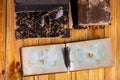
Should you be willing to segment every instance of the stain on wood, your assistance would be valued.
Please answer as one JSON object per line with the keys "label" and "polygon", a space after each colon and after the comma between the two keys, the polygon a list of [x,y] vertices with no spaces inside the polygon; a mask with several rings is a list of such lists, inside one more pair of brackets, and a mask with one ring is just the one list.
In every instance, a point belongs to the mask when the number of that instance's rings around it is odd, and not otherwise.
{"label": "stain on wood", "polygon": [[9,69],[9,73],[10,71],[9,77],[13,76],[15,72],[15,61],[13,61],[10,66]]}
{"label": "stain on wood", "polygon": [[16,68],[17,70],[20,66],[20,62],[16,62]]}
{"label": "stain on wood", "polygon": [[2,70],[1,74],[0,72],[0,80],[4,80],[5,72],[5,70]]}
{"label": "stain on wood", "polygon": [[5,70],[2,70],[2,75],[6,74],[5,73]]}
{"label": "stain on wood", "polygon": [[[13,61],[10,66],[9,69],[9,74],[8,72],[9,76],[8,74],[9,80],[21,80],[22,78],[22,73],[20,72],[20,68],[19,65],[20,67],[20,63],[18,62]],[[18,68],[18,67],[19,67],[19,68]]]}

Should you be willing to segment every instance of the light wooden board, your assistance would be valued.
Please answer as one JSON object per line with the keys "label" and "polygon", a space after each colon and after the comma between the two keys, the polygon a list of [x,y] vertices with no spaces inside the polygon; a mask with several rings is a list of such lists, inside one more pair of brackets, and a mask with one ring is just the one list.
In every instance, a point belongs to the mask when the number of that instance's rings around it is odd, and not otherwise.
{"label": "light wooden board", "polygon": [[[5,14],[6,16],[5,12],[6,14],[6,4],[5,6],[6,1],[4,0],[0,0],[1,3],[0,8],[0,80],[4,80],[5,78],[5,34],[6,36],[5,29],[5,25],[6,19],[5,21],[6,18]],[[4,9],[4,7],[5,7],[5,8]]]}
{"label": "light wooden board", "polygon": [[[114,69],[116,69],[115,73],[117,73],[116,76],[116,80],[120,80],[120,75],[119,77],[120,71],[120,27],[119,29],[120,21],[120,9],[119,11],[120,7],[120,6],[116,6],[116,13],[113,14],[116,15],[116,19],[113,21],[116,22],[116,25],[115,25],[117,29],[116,33],[117,32],[116,36],[117,34],[117,46],[116,49],[117,47],[116,56],[116,68]],[[120,4],[120,0],[115,3],[118,5]],[[113,42],[113,44],[114,44],[114,43]],[[115,46],[116,46],[116,45],[115,44]]]}
{"label": "light wooden board", "polygon": [[[112,7],[111,5],[112,11],[112,25],[111,26],[107,26],[105,30],[105,37],[110,37],[112,42],[113,54],[114,52],[115,63],[119,60],[118,56],[116,55],[120,53],[117,52],[117,50],[119,51],[119,48],[118,50],[117,48],[117,44],[120,42],[117,43],[117,27],[119,30],[119,26],[120,22],[118,21],[119,17],[118,17],[120,14],[118,14],[118,10],[120,12],[119,8],[117,7],[119,6],[120,8],[119,3],[120,5],[120,1],[119,0],[113,1],[115,0],[111,0],[111,3]],[[118,71],[116,70],[120,68],[116,66],[119,64],[118,62],[117,64],[115,64],[115,67],[111,68],[106,68],[105,71],[105,80],[120,80],[118,79],[116,78],[120,76],[119,75],[116,71]]]}
{"label": "light wooden board", "polygon": [[[5,8],[3,4],[5,4],[4,0],[0,0],[0,74],[6,70],[5,73],[6,75],[4,75],[0,76],[0,79],[1,80],[6,76],[6,80],[120,80],[120,75],[119,77],[120,71],[120,41],[119,43],[120,37],[120,26],[119,28],[120,22],[120,0],[111,0],[112,8],[112,25],[108,26],[103,30],[98,29],[96,30],[72,30],[71,35],[72,33],[72,37],[69,39],[59,39],[61,38],[52,39],[46,38],[48,39],[32,39],[20,40],[16,40],[14,36],[14,26],[15,22],[14,15],[14,7],[13,0],[7,0],[7,26],[4,25],[5,21],[4,19],[5,11],[3,11]],[[112,45],[114,56],[116,62],[115,67],[111,68],[100,69],[90,70],[81,71],[73,72],[69,73],[69,75],[66,73],[58,74],[42,75],[26,77],[22,77],[21,74],[20,70],[21,66],[20,61],[20,53],[19,48],[23,46],[36,45],[48,44],[52,43],[60,43],[74,41],[100,38],[104,38],[102,37],[110,37],[112,40]],[[7,30],[6,34],[5,32],[5,27]],[[6,64],[5,62],[5,57],[6,59]],[[5,65],[6,65],[6,69],[5,70]],[[5,45],[6,43],[6,47]],[[6,54],[6,58],[5,56]],[[5,36],[6,35],[6,38]]]}
{"label": "light wooden board", "polygon": [[[103,79],[104,80],[104,69],[95,69],[93,70],[89,70],[89,80],[98,80]],[[102,38],[106,37],[104,35],[104,29],[99,29],[93,30],[95,29],[89,29],[88,32],[88,39],[93,39]]]}

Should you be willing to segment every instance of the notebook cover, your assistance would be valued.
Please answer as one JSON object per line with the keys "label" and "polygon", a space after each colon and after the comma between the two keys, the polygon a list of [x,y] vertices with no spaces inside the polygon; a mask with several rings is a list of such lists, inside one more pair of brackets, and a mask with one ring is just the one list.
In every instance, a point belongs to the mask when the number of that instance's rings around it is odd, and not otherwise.
{"label": "notebook cover", "polygon": [[[16,15],[15,17],[16,21],[15,32],[15,37],[18,39],[33,38],[50,37],[56,37],[69,38],[70,36],[70,31],[68,22],[69,22],[68,14],[69,10],[69,1],[67,0],[51,0],[53,1],[45,0],[15,0],[15,11]],[[49,12],[49,16],[48,14]]]}
{"label": "notebook cover", "polygon": [[112,47],[111,42],[109,38],[104,38],[106,39],[101,39],[95,40],[85,41],[79,42],[69,43],[67,44],[70,50],[70,62],[71,60],[70,66],[71,64],[70,70],[73,71],[80,70],[89,69],[98,68],[109,67],[114,66],[115,62],[114,64],[114,60],[112,51]]}
{"label": "notebook cover", "polygon": [[[28,76],[32,75],[45,74],[54,73],[63,72],[67,72],[68,70],[73,71],[75,71],[87,69],[99,68],[108,67],[114,66],[114,61],[111,44],[109,37],[104,39],[93,40],[87,41],[78,42],[68,43],[66,44],[69,51],[63,51],[65,47],[65,44],[46,45],[42,46],[24,47],[21,50],[22,67],[23,71],[23,76]],[[70,60],[68,60],[68,56],[64,54],[66,53],[64,52],[69,52],[70,57]],[[66,62],[70,62],[70,64],[66,64]]]}
{"label": "notebook cover", "polygon": [[37,75],[40,74],[47,74],[51,73],[66,72],[67,70],[67,69],[64,63],[63,52],[63,50],[65,46],[64,44],[56,44],[58,45],[53,45],[39,46],[29,47],[25,47],[21,48],[21,53],[22,51],[21,55],[22,65],[23,72],[23,76]]}

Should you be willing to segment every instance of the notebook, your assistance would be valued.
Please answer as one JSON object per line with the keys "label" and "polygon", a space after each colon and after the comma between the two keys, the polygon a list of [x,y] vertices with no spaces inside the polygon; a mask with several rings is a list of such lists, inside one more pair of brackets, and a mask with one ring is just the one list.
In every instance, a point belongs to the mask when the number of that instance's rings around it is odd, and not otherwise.
{"label": "notebook", "polygon": [[41,46],[23,47],[21,49],[21,58],[22,64],[23,76],[27,76],[34,75],[42,74],[57,73],[62,72],[75,71],[87,69],[101,68],[105,67],[109,67],[114,66],[114,61],[113,56],[110,39],[108,38],[104,38],[106,39],[102,39],[86,41],[75,42],[63,44],[45,45]]}
{"label": "notebook", "polygon": [[50,1],[48,0],[14,0],[15,2],[15,14],[16,12],[15,17],[16,22],[15,29],[15,37],[18,39],[35,38],[40,38],[45,37],[43,38],[50,37],[56,37],[69,38],[70,36],[69,21],[68,17],[69,13],[68,15],[69,9],[69,0],[54,0]]}

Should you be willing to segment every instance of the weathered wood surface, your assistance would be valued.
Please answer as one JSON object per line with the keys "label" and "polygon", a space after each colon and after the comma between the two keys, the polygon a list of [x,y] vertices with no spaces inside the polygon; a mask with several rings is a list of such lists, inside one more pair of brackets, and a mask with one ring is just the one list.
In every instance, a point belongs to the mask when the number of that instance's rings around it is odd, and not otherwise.
{"label": "weathered wood surface", "polygon": [[[111,0],[112,10],[112,25],[108,26],[104,29],[103,30],[99,29],[93,30],[95,29],[85,30],[72,30],[71,35],[72,33],[72,37],[69,39],[54,38],[50,39],[51,38],[35,39],[30,39],[20,40],[16,40],[14,34],[14,28],[15,24],[14,17],[14,7],[13,0],[7,0],[7,26],[5,26],[5,9],[5,0],[0,0],[0,80],[120,80],[120,75],[119,77],[120,71],[120,42],[119,44],[120,36],[120,26],[119,28],[120,22],[120,0]],[[23,46],[42,45],[44,44],[68,42],[73,41],[77,41],[90,39],[103,38],[104,37],[110,37],[112,41],[112,45],[115,61],[116,62],[115,67],[110,68],[106,68],[90,70],[81,71],[66,73],[57,74],[41,75],[27,77],[23,77],[21,76],[20,67],[21,67],[20,60],[20,53],[19,48]],[[6,43],[6,47],[5,45]],[[7,75],[4,75],[5,74]]]}

